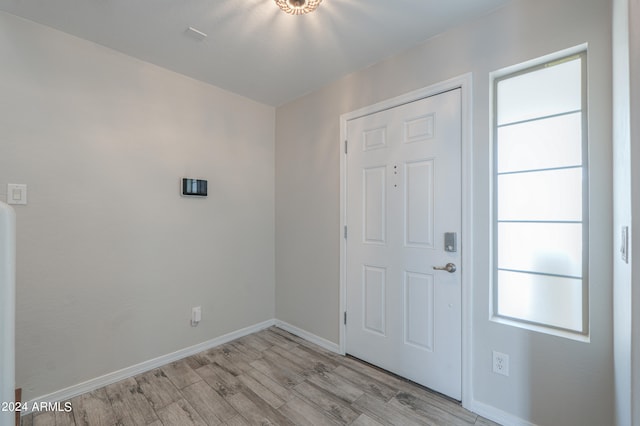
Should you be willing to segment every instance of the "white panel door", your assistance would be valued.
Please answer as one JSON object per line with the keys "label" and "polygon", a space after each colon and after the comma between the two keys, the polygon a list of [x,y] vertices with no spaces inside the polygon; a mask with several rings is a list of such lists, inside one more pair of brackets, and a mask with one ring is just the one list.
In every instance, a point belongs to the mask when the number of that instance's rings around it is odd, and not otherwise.
{"label": "white panel door", "polygon": [[[461,95],[458,89],[346,122],[349,151],[347,157],[347,294],[347,353],[459,400],[461,396],[461,262],[459,242],[461,238]],[[445,235],[449,232],[456,233],[457,252],[445,251]],[[458,271],[434,270],[449,263],[455,264]]]}

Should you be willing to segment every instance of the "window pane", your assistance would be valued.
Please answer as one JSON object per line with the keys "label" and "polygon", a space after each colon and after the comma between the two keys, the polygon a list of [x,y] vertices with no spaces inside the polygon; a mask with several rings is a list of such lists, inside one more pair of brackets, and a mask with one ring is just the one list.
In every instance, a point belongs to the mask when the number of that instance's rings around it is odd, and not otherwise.
{"label": "window pane", "polygon": [[497,106],[497,120],[499,125],[558,114],[581,109],[581,59],[576,59],[567,62],[503,80],[498,82]]}
{"label": "window pane", "polygon": [[497,313],[500,315],[524,320],[578,331],[582,331],[582,280],[574,279],[498,271],[498,302]]}
{"label": "window pane", "polygon": [[498,223],[498,268],[578,277],[582,277],[582,224],[514,223]]}
{"label": "window pane", "polygon": [[571,114],[498,128],[497,151],[497,173],[516,171],[574,166],[582,165],[582,140],[581,113]]}
{"label": "window pane", "polygon": [[585,52],[525,68],[495,80],[493,103],[495,112],[494,133],[495,140],[494,163],[494,263],[495,273],[492,290],[494,299],[493,314],[513,321],[508,322],[522,327],[542,331],[533,325],[549,326],[547,333],[569,336],[558,329],[588,334],[588,312],[585,305],[588,289],[587,276],[583,274],[588,253],[585,224],[588,220],[587,169],[584,128],[586,123],[584,65],[587,57]]}
{"label": "window pane", "polygon": [[582,221],[582,168],[570,169],[552,170],[502,175],[498,176],[498,220],[562,221]]}

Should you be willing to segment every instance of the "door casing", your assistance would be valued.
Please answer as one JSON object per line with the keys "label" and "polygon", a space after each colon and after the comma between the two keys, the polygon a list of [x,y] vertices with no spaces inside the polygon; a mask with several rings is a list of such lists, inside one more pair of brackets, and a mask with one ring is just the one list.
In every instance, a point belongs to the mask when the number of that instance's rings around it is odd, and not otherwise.
{"label": "door casing", "polygon": [[461,357],[462,361],[462,407],[470,407],[473,401],[471,380],[472,376],[472,345],[473,325],[472,320],[473,260],[473,187],[472,116],[472,74],[468,73],[463,75],[423,88],[344,114],[340,115],[340,229],[340,311],[339,315],[340,333],[339,349],[341,354],[346,354],[346,327],[344,321],[347,288],[346,283],[346,241],[344,233],[346,224],[347,187],[345,143],[347,132],[347,122],[354,119],[445,92],[457,88],[461,88],[462,119],[461,123],[462,211],[462,228],[460,244],[462,268],[461,281],[462,299],[461,303],[462,317],[461,321],[462,327]]}

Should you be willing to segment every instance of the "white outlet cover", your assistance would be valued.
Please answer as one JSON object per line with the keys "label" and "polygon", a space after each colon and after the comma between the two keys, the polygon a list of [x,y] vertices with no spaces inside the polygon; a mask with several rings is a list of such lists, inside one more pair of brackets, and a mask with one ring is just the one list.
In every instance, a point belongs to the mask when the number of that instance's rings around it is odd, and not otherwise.
{"label": "white outlet cover", "polygon": [[27,184],[7,184],[7,204],[14,205],[27,205]]}
{"label": "white outlet cover", "polygon": [[509,376],[509,355],[495,351],[493,351],[493,372],[500,375]]}

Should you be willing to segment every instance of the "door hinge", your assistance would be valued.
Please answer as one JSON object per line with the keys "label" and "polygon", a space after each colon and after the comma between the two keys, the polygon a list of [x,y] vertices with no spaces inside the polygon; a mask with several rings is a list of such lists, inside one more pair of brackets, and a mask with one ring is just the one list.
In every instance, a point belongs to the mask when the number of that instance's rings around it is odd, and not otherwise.
{"label": "door hinge", "polygon": [[348,152],[348,140],[345,140],[344,143],[344,153],[347,154]]}
{"label": "door hinge", "polygon": [[348,312],[344,311],[344,325],[348,324],[347,323],[347,313]]}
{"label": "door hinge", "polygon": [[345,224],[344,229],[344,239],[347,239],[348,231],[347,232],[347,227]]}

